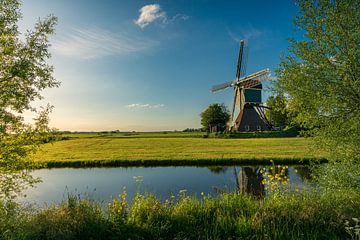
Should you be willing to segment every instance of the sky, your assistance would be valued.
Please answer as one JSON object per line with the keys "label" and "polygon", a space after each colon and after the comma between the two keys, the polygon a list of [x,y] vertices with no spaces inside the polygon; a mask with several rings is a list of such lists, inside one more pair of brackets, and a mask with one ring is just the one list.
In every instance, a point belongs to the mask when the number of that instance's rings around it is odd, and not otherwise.
{"label": "sky", "polygon": [[[247,74],[266,68],[274,72],[280,61],[280,56],[286,54],[288,39],[295,36],[293,20],[297,13],[297,7],[293,1],[285,0],[220,1],[204,0],[161,1],[113,0],[96,1],[92,0],[23,0],[22,12],[24,16],[19,25],[22,32],[32,28],[37,20],[51,14],[59,18],[55,35],[50,39],[52,57],[49,61],[54,67],[54,75],[61,84],[59,88],[48,89],[43,92],[44,99],[35,103],[36,107],[48,103],[55,107],[50,117],[50,125],[60,130],[81,131],[98,131],[109,130],[132,131],[154,131],[177,130],[200,127],[200,113],[211,103],[224,103],[230,110],[233,97],[233,90],[229,89],[213,94],[209,89],[214,85],[235,79],[239,40],[245,39],[248,47]],[[263,100],[272,93],[263,90]]]}

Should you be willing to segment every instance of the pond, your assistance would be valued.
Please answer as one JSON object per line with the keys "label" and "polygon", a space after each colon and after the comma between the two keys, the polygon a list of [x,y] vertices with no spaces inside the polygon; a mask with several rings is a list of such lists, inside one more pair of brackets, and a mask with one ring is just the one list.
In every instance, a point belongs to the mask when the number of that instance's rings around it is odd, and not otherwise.
{"label": "pond", "polygon": [[[221,192],[231,192],[236,191],[247,192],[259,197],[263,197],[266,193],[263,182],[265,176],[264,173],[270,174],[281,173],[281,169],[276,167],[246,166],[234,166],[220,167],[213,166],[209,167],[132,167],[126,168],[122,167],[110,168],[74,168],[42,169],[33,171],[33,176],[42,178],[42,182],[37,184],[34,188],[29,189],[25,192],[26,198],[21,199],[24,201],[41,205],[59,202],[66,199],[69,193],[78,195],[105,203],[117,196],[125,189],[128,195],[128,200],[132,198],[137,191],[141,193],[153,193],[160,199],[164,199],[177,194],[181,191],[185,190],[188,195],[200,196],[202,193],[215,195]],[[310,178],[308,167],[303,166],[294,166],[282,168],[282,173],[288,180],[291,189],[302,188],[309,182]]]}

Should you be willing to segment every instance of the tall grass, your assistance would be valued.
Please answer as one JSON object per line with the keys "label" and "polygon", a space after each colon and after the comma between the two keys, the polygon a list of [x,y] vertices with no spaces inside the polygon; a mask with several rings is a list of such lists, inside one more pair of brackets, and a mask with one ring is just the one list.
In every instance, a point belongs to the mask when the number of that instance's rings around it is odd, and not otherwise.
{"label": "tall grass", "polygon": [[138,194],[127,204],[125,192],[108,204],[107,208],[102,207],[99,203],[69,195],[68,200],[60,204],[37,210],[26,210],[14,207],[11,213],[6,212],[3,204],[0,209],[0,239],[7,239],[350,239],[354,227],[345,224],[360,215],[360,194],[358,190],[351,189],[323,194],[308,192],[278,195],[274,197],[268,197],[263,200],[255,199],[251,195],[229,193],[223,194],[216,198],[204,195],[200,200],[181,193],[177,198],[170,198],[163,202],[151,195],[145,195]]}

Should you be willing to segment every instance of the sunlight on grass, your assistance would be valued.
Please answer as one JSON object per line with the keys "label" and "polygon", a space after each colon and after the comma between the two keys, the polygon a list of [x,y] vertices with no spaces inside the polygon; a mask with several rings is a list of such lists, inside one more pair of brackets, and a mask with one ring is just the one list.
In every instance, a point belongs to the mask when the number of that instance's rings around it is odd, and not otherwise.
{"label": "sunlight on grass", "polygon": [[165,160],[215,160],[238,159],[298,159],[305,159],[324,158],[326,155],[313,154],[309,147],[312,140],[304,138],[276,138],[222,139],[184,138],[124,138],[109,138],[100,137],[96,138],[82,138],[71,140],[61,141],[50,144],[45,144],[41,149],[33,158],[39,162],[60,162],[83,161],[102,161],[117,160],[115,161],[154,160],[158,161]]}

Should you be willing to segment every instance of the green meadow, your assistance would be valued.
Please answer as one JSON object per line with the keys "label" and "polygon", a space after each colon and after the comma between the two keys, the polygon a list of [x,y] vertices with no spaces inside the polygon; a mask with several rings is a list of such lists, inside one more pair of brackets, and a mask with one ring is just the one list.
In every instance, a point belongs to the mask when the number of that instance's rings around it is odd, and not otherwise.
{"label": "green meadow", "polygon": [[198,133],[182,134],[178,133],[174,134],[149,133],[151,134],[128,135],[118,134],[97,135],[95,134],[66,135],[71,139],[44,144],[33,158],[37,163],[41,163],[48,167],[65,166],[99,166],[103,165],[112,166],[120,165],[125,166],[141,165],[145,166],[154,165],[202,165],[225,164],[263,164],[270,163],[270,160],[289,164],[302,162],[317,159],[325,159],[325,154],[313,153],[310,148],[311,139],[298,137],[294,138],[238,138],[234,139],[212,138],[205,138],[199,137]]}

